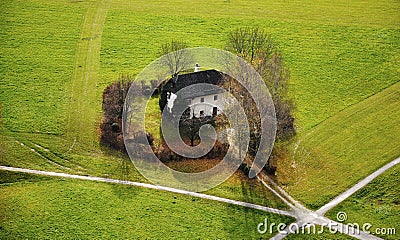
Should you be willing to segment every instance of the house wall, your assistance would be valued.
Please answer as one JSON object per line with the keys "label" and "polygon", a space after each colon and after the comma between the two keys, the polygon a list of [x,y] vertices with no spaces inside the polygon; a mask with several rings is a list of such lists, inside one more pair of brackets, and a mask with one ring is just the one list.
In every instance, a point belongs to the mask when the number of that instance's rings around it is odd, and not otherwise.
{"label": "house wall", "polygon": [[[222,112],[224,108],[224,93],[219,93],[217,94],[209,95],[198,97],[195,98],[191,100],[191,117],[196,116],[194,117],[199,117],[201,116],[200,112],[204,110],[204,115],[202,116],[212,116],[213,114],[213,107],[218,107],[217,115],[218,114],[222,113]],[[213,100],[215,95],[218,95],[217,100]],[[204,98],[204,102],[202,103],[200,98]]]}

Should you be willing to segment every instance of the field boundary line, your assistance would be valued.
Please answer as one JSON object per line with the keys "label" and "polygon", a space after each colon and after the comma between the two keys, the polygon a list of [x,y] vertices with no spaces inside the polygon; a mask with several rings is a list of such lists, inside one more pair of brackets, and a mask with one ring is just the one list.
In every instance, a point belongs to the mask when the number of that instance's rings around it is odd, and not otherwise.
{"label": "field boundary line", "polygon": [[381,89],[381,90],[371,94],[362,99],[361,99],[357,102],[351,104],[345,107],[334,114],[333,115],[326,118],[320,122],[310,127],[310,128],[304,131],[307,133],[299,142],[307,138],[315,129],[315,128],[329,120],[333,118],[337,115],[342,113],[346,111],[350,108],[362,103],[363,102],[383,92],[388,90],[397,84],[400,84],[400,80],[399,80]]}

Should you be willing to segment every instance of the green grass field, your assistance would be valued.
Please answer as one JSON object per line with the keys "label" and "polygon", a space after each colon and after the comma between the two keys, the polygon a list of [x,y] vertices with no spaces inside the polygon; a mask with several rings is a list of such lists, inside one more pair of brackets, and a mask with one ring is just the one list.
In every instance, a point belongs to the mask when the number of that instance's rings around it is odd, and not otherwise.
{"label": "green grass field", "polygon": [[69,95],[68,90],[72,76],[76,45],[79,38],[81,23],[87,4],[72,4],[35,1],[6,1],[2,1],[0,31],[0,56],[1,91],[0,98],[2,107],[3,129],[11,132],[38,133],[56,135],[61,135],[65,134],[68,99]]}
{"label": "green grass field", "polygon": [[395,166],[373,181],[368,185],[359,191],[339,205],[328,212],[327,214],[331,219],[335,219],[338,212],[346,212],[348,217],[345,223],[357,223],[361,226],[366,223],[370,223],[372,226],[370,230],[372,232],[376,232],[376,228],[395,228],[397,234],[382,234],[377,236],[387,239],[398,239],[400,226],[398,219],[399,219],[398,214],[400,210],[399,202],[400,190],[399,182],[398,182],[400,170],[400,166]]}
{"label": "green grass field", "polygon": [[[161,45],[174,39],[186,41],[190,47],[202,46],[224,48],[228,32],[238,27],[257,26],[272,34],[282,52],[291,73],[291,89],[295,95],[298,136],[291,144],[287,159],[279,163],[277,181],[297,199],[314,209],[319,207],[381,166],[399,156],[400,70],[400,1],[329,1],[325,0],[305,1],[236,1],[183,1],[71,0],[3,0],[0,10],[0,164],[11,166],[140,181],[146,181],[135,169],[126,157],[101,147],[98,141],[98,126],[101,120],[102,91],[122,74],[136,75],[148,64],[156,58]],[[65,235],[69,238],[111,238],[119,235],[156,238],[165,237],[152,224],[159,214],[154,206],[164,206],[167,210],[161,214],[161,229],[168,232],[168,236],[224,238],[256,238],[255,227],[264,213],[201,200],[194,201],[182,196],[176,196],[186,211],[176,211],[176,205],[169,206],[172,194],[112,185],[12,175],[1,171],[0,204],[1,238],[12,236],[23,238],[54,236],[60,238]],[[283,208],[282,203],[251,181],[243,181],[237,174],[218,188],[210,190],[210,194]],[[343,206],[359,221],[371,208],[361,211],[345,202]],[[127,211],[131,205],[134,212],[148,218],[140,229],[132,228],[140,220]],[[398,213],[398,203],[388,202],[385,207],[391,213]],[[384,194],[397,194],[396,190],[385,185],[380,191]],[[150,123],[153,135],[159,134],[156,130],[157,120],[153,119]],[[156,100],[152,100],[149,114],[156,114]],[[183,224],[189,213],[197,216],[193,221]],[[187,229],[191,229],[193,235],[182,235]],[[383,177],[382,183],[391,181],[392,177]],[[369,194],[375,194],[374,188],[367,186]],[[67,213],[81,209],[85,210],[76,214]],[[124,219],[129,223],[122,225],[118,222]],[[305,237],[301,235],[292,235],[293,239]],[[17,183],[5,184],[20,179],[24,180]],[[155,211],[144,212],[146,206]],[[338,238],[327,233],[326,238]],[[387,221],[398,221],[398,216]],[[73,226],[72,221],[78,222],[78,227]],[[384,223],[375,217],[377,224]]]}
{"label": "green grass field", "polygon": [[399,122],[400,116],[400,83],[396,83],[383,91],[361,102],[350,107],[325,121],[305,134],[301,135],[296,142],[298,146],[296,151],[288,162],[283,162],[280,168],[281,175],[278,174],[280,180],[296,198],[301,200],[314,209],[320,207],[331,199],[390,161],[398,157],[400,152],[400,134],[400,126]]}
{"label": "green grass field", "polygon": [[[357,3],[349,4],[347,0],[330,5],[328,1],[314,1],[311,9],[306,3],[294,2],[289,3],[277,1],[273,4],[269,2],[259,2],[252,8],[252,0],[245,3],[231,2],[227,3],[203,1],[199,2],[191,1],[183,5],[167,2],[154,4],[146,2],[131,4],[120,0],[120,4],[114,4],[110,7],[103,33],[101,60],[102,79],[106,82],[117,74],[127,72],[136,74],[156,57],[162,43],[178,38],[187,42],[192,47],[200,46],[224,48],[228,31],[241,26],[258,26],[266,29],[280,46],[292,74],[292,82],[298,108],[297,115],[297,123],[300,131],[308,129],[345,108],[373,94],[398,81],[399,45],[398,39],[399,33],[398,15],[393,9],[399,9],[399,4],[395,2],[376,3],[372,1],[364,4]],[[225,11],[237,14],[212,14],[219,6],[224,6]],[[267,9],[273,9],[278,15],[270,14]],[[172,6],[177,6],[176,11],[168,11]],[[257,14],[261,9],[265,10],[265,14]],[[141,41],[144,35],[148,41]]]}
{"label": "green grass field", "polygon": [[[254,226],[263,221],[266,216],[272,221],[290,223],[293,219],[235,206],[207,201],[196,198],[164,192],[132,187],[82,181],[55,179],[30,182],[26,180],[10,184],[3,184],[0,190],[0,199],[2,203],[0,208],[1,224],[0,239],[19,238],[61,239],[116,238],[120,239],[141,238],[164,239],[187,238],[217,238],[221,239],[244,238],[258,238],[259,234]],[[265,237],[271,236],[265,233]]]}

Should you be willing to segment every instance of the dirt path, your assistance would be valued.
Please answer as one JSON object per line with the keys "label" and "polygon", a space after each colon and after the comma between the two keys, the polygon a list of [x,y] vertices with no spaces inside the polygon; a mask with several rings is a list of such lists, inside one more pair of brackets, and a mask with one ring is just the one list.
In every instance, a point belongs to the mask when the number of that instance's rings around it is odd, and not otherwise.
{"label": "dirt path", "polygon": [[0,170],[19,172],[41,175],[93,181],[127,185],[177,193],[230,204],[241,206],[296,218],[297,221],[289,226],[279,233],[271,238],[275,240],[284,238],[291,234],[301,227],[310,227],[314,225],[318,225],[327,227],[332,230],[351,236],[358,239],[365,239],[369,240],[382,239],[371,234],[355,229],[351,226],[335,221],[323,216],[328,211],[352,195],[380,175],[400,162],[400,157],[399,157],[379,169],[325,205],[315,212],[308,209],[295,200],[266,175],[262,173],[258,178],[265,186],[292,208],[292,211],[286,211],[263,206],[205,194],[167,187],[138,182],[126,181],[115,179],[87,176],[69,174],[10,167],[4,166],[0,166]]}
{"label": "dirt path", "polygon": [[317,225],[326,226],[333,230],[353,237],[359,239],[375,240],[380,238],[368,233],[361,231],[357,232],[353,227],[334,221],[324,216],[325,213],[349,197],[357,191],[364,187],[374,179],[400,162],[400,158],[397,158],[371,174],[361,181],[338,196],[315,212],[308,209],[295,200],[286,192],[282,189],[271,179],[262,172],[257,178],[276,195],[283,200],[288,206],[292,208],[293,212],[296,216],[297,222],[293,224],[293,228],[289,229],[289,226],[280,233],[271,238],[275,240],[282,239],[289,235],[297,230],[297,227]]}
{"label": "dirt path", "polygon": [[127,185],[146,188],[177,193],[205,199],[226,203],[241,206],[259,210],[281,215],[295,217],[292,212],[271,208],[255,204],[244,202],[234,200],[200,193],[192,192],[184,190],[161,186],[138,182],[126,181],[122,180],[89,176],[76,175],[63,173],[43,171],[28,169],[10,167],[4,166],[0,166],[0,170],[3,170],[15,172],[20,172],[41,175],[57,177],[85,180],[100,182],[119,184]]}
{"label": "dirt path", "polygon": [[400,157],[396,159],[385,165],[365,178],[361,181],[341,194],[325,205],[315,212],[318,213],[316,214],[323,215],[328,211],[339,204],[340,203],[365,186],[369,183],[374,179],[392,167],[396,165],[400,162]]}
{"label": "dirt path", "polygon": [[108,8],[108,0],[99,0],[93,2],[88,8],[83,21],[81,33],[77,48],[74,67],[74,73],[71,85],[71,92],[68,115],[67,138],[71,145],[83,143],[88,146],[97,141],[96,130],[96,121],[98,121],[99,115],[96,107],[93,107],[93,101],[96,101],[96,85],[98,78],[98,74],[100,63],[100,58],[101,38]]}

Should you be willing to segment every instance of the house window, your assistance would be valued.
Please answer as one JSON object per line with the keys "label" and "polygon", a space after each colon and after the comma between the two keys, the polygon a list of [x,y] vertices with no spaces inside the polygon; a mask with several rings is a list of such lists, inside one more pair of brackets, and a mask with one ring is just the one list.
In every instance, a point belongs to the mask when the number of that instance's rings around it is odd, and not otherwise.
{"label": "house window", "polygon": [[214,95],[214,101],[218,100],[218,95]]}
{"label": "house window", "polygon": [[204,97],[200,99],[200,102],[204,102]]}
{"label": "house window", "polygon": [[204,111],[202,109],[200,112],[200,116],[204,116]]}

